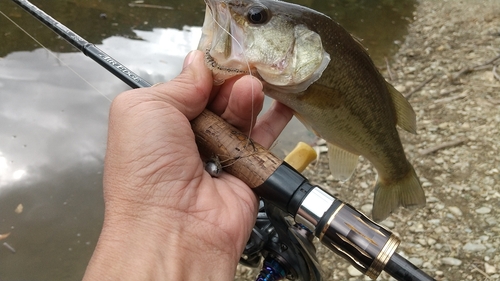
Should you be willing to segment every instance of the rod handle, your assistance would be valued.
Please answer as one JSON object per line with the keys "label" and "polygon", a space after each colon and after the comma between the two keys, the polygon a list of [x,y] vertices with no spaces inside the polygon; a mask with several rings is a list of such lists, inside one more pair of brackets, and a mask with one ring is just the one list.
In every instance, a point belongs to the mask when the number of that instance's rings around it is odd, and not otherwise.
{"label": "rod handle", "polygon": [[231,125],[226,122],[220,117],[210,111],[205,109],[199,116],[191,121],[191,124],[200,153],[207,158],[217,157],[225,171],[237,177],[250,187],[253,188],[257,187],[264,183],[282,163],[283,161],[270,152],[265,148],[252,140]]}

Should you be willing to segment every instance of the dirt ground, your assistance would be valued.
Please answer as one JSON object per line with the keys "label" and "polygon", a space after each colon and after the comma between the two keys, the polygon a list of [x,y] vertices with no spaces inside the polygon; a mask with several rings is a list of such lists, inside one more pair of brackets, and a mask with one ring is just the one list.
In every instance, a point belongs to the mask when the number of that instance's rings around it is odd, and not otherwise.
{"label": "dirt ground", "polygon": [[[400,43],[400,50],[382,71],[385,77],[408,98],[417,114],[418,134],[414,135],[399,131],[409,159],[418,174],[426,192],[427,204],[424,208],[416,210],[400,210],[381,223],[402,239],[397,251],[438,280],[500,280],[500,183],[500,0],[431,1],[421,0],[417,9],[406,40]],[[319,162],[304,173],[311,181],[327,189],[334,195],[370,215],[376,173],[368,161],[362,159],[352,179],[343,184],[332,181],[328,171],[326,155],[322,155]],[[319,245],[317,252],[326,280],[368,280],[341,258]],[[254,280],[258,271],[241,267],[235,280]],[[395,280],[384,272],[377,280]]]}

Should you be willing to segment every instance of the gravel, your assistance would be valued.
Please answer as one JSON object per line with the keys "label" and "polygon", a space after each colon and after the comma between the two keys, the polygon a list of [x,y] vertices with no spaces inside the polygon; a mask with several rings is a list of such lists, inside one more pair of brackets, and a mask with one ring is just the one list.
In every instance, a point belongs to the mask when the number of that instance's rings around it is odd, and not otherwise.
{"label": "gravel", "polygon": [[[409,34],[387,68],[382,70],[385,77],[405,95],[410,94],[409,100],[417,113],[418,135],[399,131],[409,160],[413,164],[426,192],[427,204],[424,208],[415,210],[400,209],[382,223],[402,240],[397,252],[412,261],[437,280],[500,280],[500,173],[500,0],[439,1],[421,0],[417,8],[413,21],[409,27]],[[319,161],[303,173],[310,181],[324,187],[332,194],[370,215],[376,173],[370,163],[362,158],[353,177],[345,183],[333,182],[329,176],[326,155],[322,154]],[[347,261],[317,244],[317,255],[323,270],[325,280],[370,280],[365,276],[357,276]],[[235,280],[254,280],[257,271],[241,267]],[[395,280],[383,272],[377,280]]]}

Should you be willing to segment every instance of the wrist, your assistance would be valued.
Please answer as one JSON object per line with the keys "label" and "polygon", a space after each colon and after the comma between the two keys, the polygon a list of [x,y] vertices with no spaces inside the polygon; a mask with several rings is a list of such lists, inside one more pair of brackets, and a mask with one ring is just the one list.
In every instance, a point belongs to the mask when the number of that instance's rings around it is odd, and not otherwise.
{"label": "wrist", "polygon": [[210,245],[205,241],[196,241],[198,235],[191,235],[192,231],[180,228],[176,225],[169,225],[166,218],[162,223],[155,222],[155,218],[151,217],[147,220],[116,215],[107,217],[95,251],[87,269],[84,280],[100,280],[107,278],[114,280],[234,280],[235,271],[239,258],[231,250],[235,245],[228,245],[227,249],[219,249]]}

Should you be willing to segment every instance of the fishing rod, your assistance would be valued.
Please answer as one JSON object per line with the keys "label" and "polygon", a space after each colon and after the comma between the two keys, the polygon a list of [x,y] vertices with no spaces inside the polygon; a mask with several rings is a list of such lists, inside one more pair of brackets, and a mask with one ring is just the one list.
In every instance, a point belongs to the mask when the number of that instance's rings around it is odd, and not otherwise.
{"label": "fishing rod", "polygon": [[[404,281],[426,281],[434,279],[394,251],[400,244],[399,238],[381,226],[377,224],[348,204],[329,194],[317,185],[312,185],[308,180],[292,167],[256,142],[248,146],[248,137],[213,113],[205,109],[191,124],[200,153],[208,156],[217,155],[221,161],[232,163],[223,169],[243,181],[268,203],[293,217],[295,221],[309,230],[327,247],[347,260],[360,271],[375,280],[383,270],[396,279]],[[133,88],[149,87],[151,84],[75,33],[26,0],[12,0],[17,4],[69,42],[71,44]]]}

